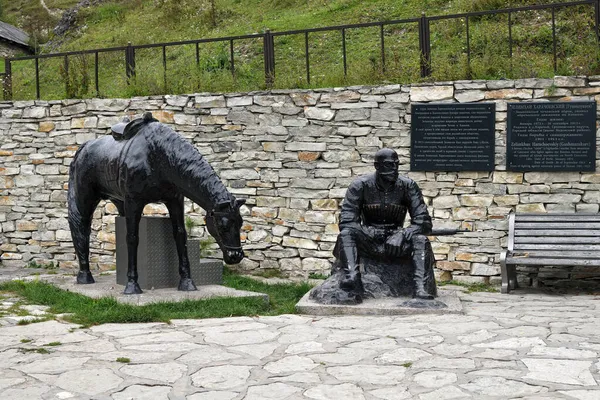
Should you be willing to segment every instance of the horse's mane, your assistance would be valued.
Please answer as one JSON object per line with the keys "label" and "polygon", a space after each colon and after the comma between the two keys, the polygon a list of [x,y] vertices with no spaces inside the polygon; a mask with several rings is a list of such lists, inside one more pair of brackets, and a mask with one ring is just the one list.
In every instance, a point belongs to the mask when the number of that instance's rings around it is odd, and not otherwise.
{"label": "horse's mane", "polygon": [[169,127],[160,123],[151,123],[144,131],[144,135],[152,149],[157,154],[162,154],[169,167],[172,168],[172,172],[189,185],[195,184],[194,191],[200,190],[199,194],[208,200],[210,198],[212,203],[224,201],[231,201],[232,197],[223,184],[212,167],[200,153],[197,148]]}

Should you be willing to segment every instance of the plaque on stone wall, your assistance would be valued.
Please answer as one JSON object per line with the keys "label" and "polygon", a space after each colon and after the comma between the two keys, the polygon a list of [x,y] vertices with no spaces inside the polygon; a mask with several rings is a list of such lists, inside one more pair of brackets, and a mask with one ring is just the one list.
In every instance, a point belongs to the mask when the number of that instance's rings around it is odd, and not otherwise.
{"label": "plaque on stone wall", "polygon": [[596,101],[575,101],[573,102],[550,102],[508,103],[507,140],[507,171],[595,171],[596,141]]}
{"label": "plaque on stone wall", "polygon": [[494,171],[494,151],[495,103],[470,103],[468,104],[412,104],[411,142],[411,171]]}

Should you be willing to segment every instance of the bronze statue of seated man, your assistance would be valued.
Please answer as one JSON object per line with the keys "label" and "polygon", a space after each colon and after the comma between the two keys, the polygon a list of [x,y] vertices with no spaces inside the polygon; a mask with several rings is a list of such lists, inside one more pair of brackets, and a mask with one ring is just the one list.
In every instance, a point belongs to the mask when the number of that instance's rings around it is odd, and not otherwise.
{"label": "bronze statue of seated man", "polygon": [[[310,295],[314,300],[325,303],[360,303],[363,297],[378,297],[411,295],[418,299],[432,299],[437,295],[433,268],[435,261],[429,240],[426,235],[431,234],[432,222],[418,185],[411,179],[399,175],[398,169],[399,165],[397,153],[393,149],[383,148],[376,153],[374,163],[375,173],[359,177],[348,188],[341,210],[339,225],[340,231],[334,251],[336,259],[332,278],[335,283],[325,284],[323,290],[316,290]],[[407,211],[411,219],[409,227],[403,227]],[[337,284],[337,293],[333,286]]]}

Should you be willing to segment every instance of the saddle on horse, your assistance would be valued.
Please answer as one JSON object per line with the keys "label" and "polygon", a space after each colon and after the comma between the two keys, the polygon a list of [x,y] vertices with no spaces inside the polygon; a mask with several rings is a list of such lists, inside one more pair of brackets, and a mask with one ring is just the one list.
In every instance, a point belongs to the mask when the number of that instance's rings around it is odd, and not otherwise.
{"label": "saddle on horse", "polygon": [[116,124],[111,127],[111,133],[114,139],[119,141],[129,139],[139,132],[142,127],[152,122],[158,122],[158,120],[153,117],[151,112],[145,112],[141,118],[135,119],[132,122],[126,115],[122,121]]}

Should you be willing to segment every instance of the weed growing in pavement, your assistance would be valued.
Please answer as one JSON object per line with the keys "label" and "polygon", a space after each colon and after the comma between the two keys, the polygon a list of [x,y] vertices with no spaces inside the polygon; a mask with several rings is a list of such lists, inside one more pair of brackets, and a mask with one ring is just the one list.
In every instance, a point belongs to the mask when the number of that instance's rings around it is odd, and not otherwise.
{"label": "weed growing in pavement", "polygon": [[448,285],[453,285],[460,286],[466,288],[466,293],[481,292],[490,292],[495,293],[500,291],[496,286],[488,284],[482,283],[466,283],[458,281],[450,280],[452,281],[441,282],[437,282],[437,285],[442,287]]}
{"label": "weed growing in pavement", "polygon": [[36,269],[40,269],[53,270],[58,268],[58,264],[56,264],[52,261],[48,263],[39,263],[34,260],[31,260],[26,266],[26,268]]}
{"label": "weed growing in pavement", "polygon": [[22,326],[27,325],[34,323],[44,322],[49,320],[51,318],[34,318],[36,319],[22,320],[18,321],[17,324],[18,325]]}
{"label": "weed growing in pavement", "polygon": [[51,352],[46,349],[42,347],[40,348],[18,348],[18,352],[19,351],[23,353],[33,353],[46,354],[50,354]]}

